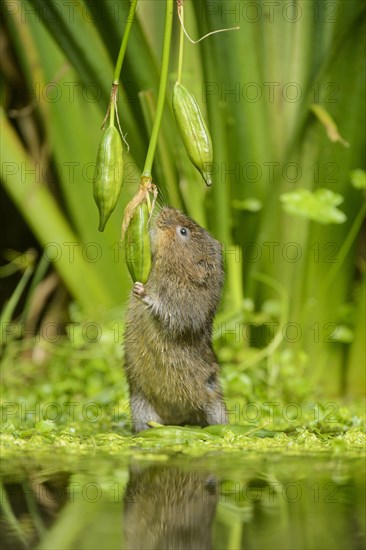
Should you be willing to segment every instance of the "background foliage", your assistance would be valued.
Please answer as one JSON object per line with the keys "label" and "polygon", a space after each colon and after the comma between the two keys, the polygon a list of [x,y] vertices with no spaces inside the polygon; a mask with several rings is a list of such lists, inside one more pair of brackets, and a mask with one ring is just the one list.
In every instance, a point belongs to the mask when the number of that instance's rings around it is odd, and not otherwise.
{"label": "background foliage", "polygon": [[[235,366],[235,376],[246,381],[246,369],[258,367],[269,387],[274,387],[279,377],[301,376],[329,394],[363,392],[365,274],[361,227],[365,211],[361,171],[365,148],[365,66],[365,6],[356,0],[325,2],[310,0],[294,2],[186,2],[186,27],[195,38],[215,29],[240,25],[240,30],[215,35],[196,45],[186,43],[183,82],[194,93],[206,115],[214,145],[213,188],[208,192],[186,156],[171,113],[171,93],[177,69],[178,20],[173,31],[170,83],[154,172],[162,201],[183,209],[223,242],[227,273],[225,293],[214,334],[222,359]],[[103,234],[98,232],[97,210],[92,197],[92,180],[101,124],[106,111],[114,67],[130,4],[121,0],[79,0],[71,4],[60,0],[5,0],[1,122],[1,182],[44,253],[37,261],[25,251],[10,217],[3,238],[4,258],[13,260],[2,270],[3,276],[19,269],[23,276],[16,291],[8,296],[2,312],[2,328],[7,342],[19,333],[7,324],[12,320],[25,327],[43,325],[49,320],[64,321],[65,287],[74,302],[67,320],[104,323],[122,318],[131,283],[119,244],[120,226],[125,204],[134,195],[145,158],[158,86],[165,3],[141,1],[128,45],[119,100],[119,117],[130,147],[125,153],[125,179],[121,199]],[[331,141],[324,124],[310,107],[317,102],[331,115],[343,140]],[[23,292],[27,297],[19,313],[15,308]],[[8,249],[15,249],[24,255],[14,259]]]}

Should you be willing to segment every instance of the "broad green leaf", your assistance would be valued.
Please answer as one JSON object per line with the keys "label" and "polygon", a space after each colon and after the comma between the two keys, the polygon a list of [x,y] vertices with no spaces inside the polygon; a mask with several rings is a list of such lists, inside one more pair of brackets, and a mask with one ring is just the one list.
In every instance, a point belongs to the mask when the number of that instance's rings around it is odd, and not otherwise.
{"label": "broad green leaf", "polygon": [[298,190],[280,195],[280,199],[283,204],[284,211],[289,214],[302,217],[323,224],[340,224],[346,221],[346,215],[336,207],[343,202],[344,198],[340,195],[328,189],[319,189],[314,192],[304,189],[298,189]]}

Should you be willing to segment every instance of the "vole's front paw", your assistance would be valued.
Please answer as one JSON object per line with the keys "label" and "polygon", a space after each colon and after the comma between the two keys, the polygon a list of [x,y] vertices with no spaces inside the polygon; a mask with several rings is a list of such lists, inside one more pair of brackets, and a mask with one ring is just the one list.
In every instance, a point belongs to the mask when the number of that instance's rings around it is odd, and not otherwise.
{"label": "vole's front paw", "polygon": [[151,307],[153,302],[152,301],[151,297],[147,294],[143,283],[139,282],[135,282],[134,284],[133,291],[133,296],[143,302],[146,306]]}
{"label": "vole's front paw", "polygon": [[143,283],[139,282],[135,282],[134,284],[133,291],[133,295],[137,298],[143,301],[146,296],[146,293],[145,288]]}

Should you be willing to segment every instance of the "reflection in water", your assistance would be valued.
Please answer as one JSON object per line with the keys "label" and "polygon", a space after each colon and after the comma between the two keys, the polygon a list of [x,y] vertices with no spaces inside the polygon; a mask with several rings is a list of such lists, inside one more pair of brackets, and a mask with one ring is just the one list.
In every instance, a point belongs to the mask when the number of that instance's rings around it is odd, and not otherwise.
{"label": "reflection in water", "polygon": [[11,477],[8,466],[1,493],[1,550],[19,550],[36,548],[40,550],[113,550],[156,549],[184,550],[365,550],[365,464],[362,458],[350,459],[327,456],[298,457],[249,453],[243,455],[217,454],[196,462],[188,457],[183,464],[176,459],[170,467],[168,463],[126,468],[118,457],[83,461],[77,471],[50,474],[48,469],[25,467],[22,475],[18,466],[16,477]]}
{"label": "reflection in water", "polygon": [[1,483],[1,512],[0,521],[1,529],[0,546],[1,550],[16,550],[35,547],[57,518],[58,514],[68,500],[68,488],[70,475],[62,472],[43,481],[34,476],[30,475],[20,482],[13,482]]}
{"label": "reflection in water", "polygon": [[174,468],[163,468],[154,466],[145,469],[134,467],[130,469],[130,477],[125,494],[124,525],[126,548],[133,550],[151,549],[162,550],[169,549],[208,550],[212,548],[211,536],[212,526],[217,500],[217,484],[214,476],[187,472]]}

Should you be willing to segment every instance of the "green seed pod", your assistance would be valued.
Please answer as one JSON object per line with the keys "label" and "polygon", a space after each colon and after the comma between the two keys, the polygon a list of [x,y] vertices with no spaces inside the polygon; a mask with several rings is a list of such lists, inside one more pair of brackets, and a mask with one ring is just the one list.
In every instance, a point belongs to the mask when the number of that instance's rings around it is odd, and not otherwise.
{"label": "green seed pod", "polygon": [[104,130],[98,149],[96,165],[93,183],[93,190],[94,198],[98,208],[100,216],[99,231],[103,231],[108,220],[117,203],[123,183],[123,150],[121,137],[118,131],[113,125]]}
{"label": "green seed pod", "polygon": [[191,161],[201,174],[207,186],[212,185],[211,173],[210,173],[213,157],[212,141],[208,130],[199,107],[194,96],[180,83],[176,81],[173,91],[172,105],[176,121],[184,146]]}
{"label": "green seed pod", "polygon": [[133,215],[125,234],[125,258],[131,276],[134,282],[138,281],[145,284],[149,275],[151,267],[151,246],[149,232],[149,213],[146,201],[138,205]]}

